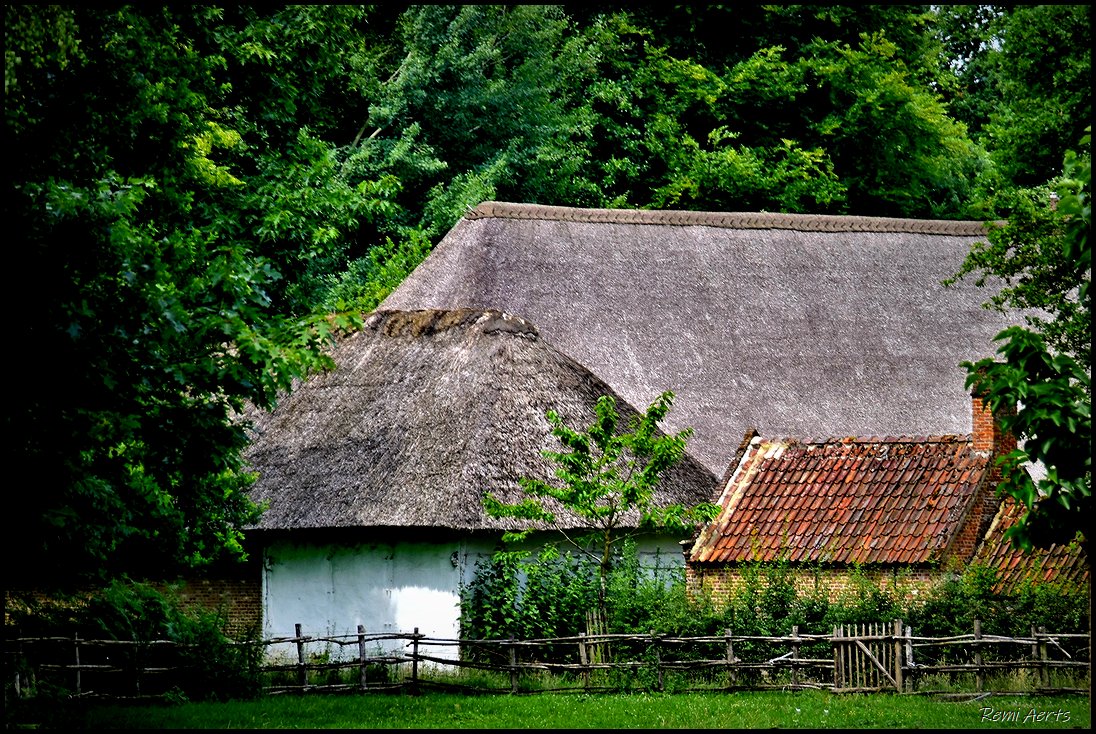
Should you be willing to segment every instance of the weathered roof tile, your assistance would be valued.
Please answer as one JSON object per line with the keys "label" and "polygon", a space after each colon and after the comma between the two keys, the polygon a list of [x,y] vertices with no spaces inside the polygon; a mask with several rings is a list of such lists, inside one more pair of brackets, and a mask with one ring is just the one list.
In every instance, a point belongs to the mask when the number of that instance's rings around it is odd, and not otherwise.
{"label": "weathered roof tile", "polygon": [[701,532],[692,550],[691,560],[712,563],[754,561],[829,562],[894,564],[927,563],[944,551],[956,533],[988,470],[988,455],[974,451],[969,436],[935,436],[831,439],[806,443],[791,439],[753,438],[723,492],[724,506],[720,519]]}
{"label": "weathered roof tile", "polygon": [[1089,584],[1090,575],[1087,561],[1078,543],[1056,544],[1048,549],[1034,549],[1032,553],[1026,554],[1012,546],[1011,542],[1004,537],[1004,532],[1017,523],[1024,513],[1024,506],[1010,497],[1005,497],[975,557],[975,563],[986,565],[998,573],[997,592],[1007,593],[1014,590],[1026,581],[1047,583],[1080,584]]}

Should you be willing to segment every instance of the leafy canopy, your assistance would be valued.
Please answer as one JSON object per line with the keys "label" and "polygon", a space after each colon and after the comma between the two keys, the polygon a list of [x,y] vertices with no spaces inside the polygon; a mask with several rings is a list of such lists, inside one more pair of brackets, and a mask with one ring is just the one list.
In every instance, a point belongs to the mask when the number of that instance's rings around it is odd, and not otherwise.
{"label": "leafy canopy", "polygon": [[[984,275],[1002,276],[1009,285],[988,306],[1043,307],[1052,318],[1031,320],[1028,327],[1012,326],[996,336],[998,361],[990,358],[962,365],[968,370],[967,385],[984,394],[1002,428],[1017,437],[1021,447],[1000,458],[1004,477],[999,490],[1022,502],[1027,512],[1007,534],[1015,545],[1026,550],[1080,539],[1086,550],[1092,509],[1091,480],[1092,444],[1091,419],[1091,247],[1088,238],[1091,222],[1089,134],[1082,139],[1082,153],[1070,153],[1065,157],[1064,174],[1058,185],[1059,203],[1043,217],[1019,217],[990,236],[990,245],[973,248],[962,273],[980,270]],[[1047,476],[1035,481],[1024,467],[1034,462],[1044,465]]]}
{"label": "leafy canopy", "polygon": [[14,272],[35,281],[33,300],[22,302],[12,341],[32,352],[34,364],[24,365],[6,417],[12,475],[19,478],[9,508],[9,523],[23,532],[5,534],[6,555],[30,560],[13,566],[10,582],[50,585],[125,574],[156,575],[244,556],[243,530],[259,512],[245,494],[251,479],[240,457],[248,438],[236,415],[248,402],[266,408],[296,379],[330,364],[323,352],[335,331],[354,322],[352,314],[310,315],[291,290],[308,260],[330,257],[333,247],[385,205],[375,188],[341,179],[331,146],[317,136],[335,124],[323,114],[325,84],[299,60],[305,47],[342,53],[328,32],[360,12],[338,8],[284,9],[265,19],[255,9],[168,6],[10,6],[5,7],[5,137],[4,210]]}

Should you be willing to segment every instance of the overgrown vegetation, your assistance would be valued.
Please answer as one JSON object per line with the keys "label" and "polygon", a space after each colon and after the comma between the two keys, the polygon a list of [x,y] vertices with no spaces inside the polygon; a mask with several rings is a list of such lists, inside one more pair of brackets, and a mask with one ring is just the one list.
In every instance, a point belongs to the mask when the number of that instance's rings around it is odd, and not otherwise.
{"label": "overgrown vegetation", "polygon": [[[1088,589],[1060,584],[1023,583],[1007,596],[995,592],[996,573],[978,565],[950,575],[926,592],[910,596],[899,583],[888,589],[862,571],[853,571],[847,588],[831,601],[816,584],[813,591],[803,592],[802,574],[811,575],[811,569],[795,570],[785,563],[755,563],[744,568],[742,584],[718,604],[709,593],[688,596],[680,567],[643,568],[632,547],[617,557],[611,574],[608,629],[590,630],[585,606],[594,598],[595,584],[590,568],[578,559],[555,556],[519,564],[504,553],[482,564],[483,575],[466,588],[462,602],[462,638],[573,638],[566,642],[526,648],[527,662],[577,663],[575,638],[593,633],[619,635],[608,642],[586,645],[589,662],[641,662],[641,667],[594,670],[586,681],[558,672],[539,678],[536,673],[524,674],[518,684],[521,690],[568,687],[580,689],[591,682],[600,689],[626,692],[659,691],[680,692],[728,686],[728,672],[712,667],[660,670],[655,656],[680,662],[720,660],[728,653],[722,635],[734,635],[734,656],[751,664],[785,658],[791,649],[787,641],[771,640],[796,634],[828,637],[837,625],[870,625],[900,619],[916,638],[971,637],[978,619],[982,635],[1028,639],[1034,627],[1060,634],[1089,633]],[[1087,671],[1051,670],[1041,683],[1030,669],[1000,671],[990,669],[981,685],[985,691],[1028,691],[1047,686],[1081,690],[1088,685]],[[972,666],[976,649],[973,645],[918,645],[910,659],[917,666]],[[917,691],[980,691],[972,667],[940,673],[915,673]],[[794,684],[789,670],[764,670],[748,667],[734,673],[734,686],[751,687]],[[1031,654],[1030,646],[1010,643],[977,649],[985,663],[1013,661]],[[461,650],[466,659],[505,666],[505,649],[470,644]],[[833,660],[834,648],[829,640],[804,641],[795,654],[800,659]],[[1062,659],[1085,660],[1088,654],[1086,638],[1062,638],[1054,654]],[[831,682],[833,672],[802,666],[798,681]],[[505,602],[494,608],[488,599],[505,588]],[[505,691],[509,683],[499,679],[491,688]],[[652,644],[660,635],[676,642]]]}
{"label": "overgrown vegetation", "polygon": [[[114,693],[121,696],[148,695],[164,696],[171,700],[226,700],[252,697],[260,692],[260,670],[264,649],[258,642],[258,630],[232,630],[231,638],[228,633],[228,620],[225,611],[184,605],[170,587],[157,587],[146,583],[118,579],[98,591],[47,598],[10,596],[6,609],[5,639],[52,637],[67,639],[52,648],[36,642],[31,649],[37,662],[74,663],[72,639],[133,641],[148,644],[82,647],[82,664],[105,664],[125,670],[143,666],[176,668],[162,680],[147,672],[143,678],[110,673],[97,677],[93,670],[80,672],[84,687],[102,693]],[[63,677],[38,665],[33,676],[21,678],[22,697],[45,701],[66,699],[76,692],[71,672]],[[12,678],[5,678],[5,702],[11,704]],[[176,644],[169,647],[150,643],[167,640]]]}
{"label": "overgrown vegetation", "polygon": [[[706,501],[693,506],[656,504],[655,491],[665,474],[685,458],[685,445],[692,432],[690,428],[668,436],[658,428],[672,407],[673,392],[663,392],[642,414],[632,416],[625,426],[612,396],[602,395],[595,405],[595,421],[585,429],[567,426],[556,412],[548,410],[547,419],[561,450],[543,452],[555,465],[555,481],[524,477],[519,481],[525,496],[518,504],[504,504],[489,492],[482,501],[489,516],[534,521],[542,526],[558,530],[571,551],[592,560],[597,571],[597,592],[594,603],[598,620],[606,620],[608,583],[614,555],[621,553],[622,544],[633,536],[636,525],[645,529],[670,529],[684,533],[699,524],[715,519],[720,507]],[[550,568],[559,550],[546,547],[538,564],[526,567],[533,571],[530,581],[534,588],[541,586],[540,568]],[[523,529],[504,533],[503,542],[521,541],[537,527],[528,522]],[[553,505],[563,508],[561,514],[548,509]]]}
{"label": "overgrown vegetation", "polygon": [[[890,621],[900,618],[920,636],[947,636],[971,634],[975,618],[981,620],[983,634],[1025,637],[1035,625],[1059,633],[1087,633],[1089,629],[1088,595],[1085,588],[1049,583],[1025,582],[1007,596],[995,593],[996,572],[978,564],[951,575],[928,591],[911,597],[897,587],[882,588],[864,573],[853,570],[848,588],[832,601],[819,589],[808,594],[797,590],[792,569],[787,563],[758,563],[745,566],[744,581],[724,603],[716,603],[708,593],[691,598],[686,594],[684,572],[679,566],[644,567],[632,543],[616,557],[610,575],[608,601],[609,632],[644,634],[651,632],[681,636],[721,635],[727,630],[743,636],[777,636],[789,634],[795,624],[802,634],[829,634],[835,625]],[[575,556],[554,554],[521,562],[505,552],[480,563],[478,576],[462,590],[462,636],[466,638],[549,638],[586,634],[586,611],[596,599],[596,578],[589,562]],[[826,645],[821,655],[831,654]]]}

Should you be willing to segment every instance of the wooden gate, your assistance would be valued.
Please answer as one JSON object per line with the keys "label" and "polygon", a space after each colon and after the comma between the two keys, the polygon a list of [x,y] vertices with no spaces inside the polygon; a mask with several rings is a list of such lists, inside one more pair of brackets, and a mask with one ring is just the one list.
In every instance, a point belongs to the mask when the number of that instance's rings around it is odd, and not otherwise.
{"label": "wooden gate", "polygon": [[893,690],[903,692],[903,674],[902,621],[896,620],[892,624],[880,623],[835,626],[833,634],[834,668],[834,690],[844,692]]}

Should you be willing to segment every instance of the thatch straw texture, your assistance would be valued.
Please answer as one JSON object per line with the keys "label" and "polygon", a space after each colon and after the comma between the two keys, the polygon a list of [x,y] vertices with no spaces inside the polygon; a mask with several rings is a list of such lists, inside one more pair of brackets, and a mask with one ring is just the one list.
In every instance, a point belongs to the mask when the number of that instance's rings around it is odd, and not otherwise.
{"label": "thatch straw texture", "polygon": [[[548,345],[529,322],[496,310],[377,312],[367,317],[366,328],[338,342],[333,352],[336,369],[303,382],[270,413],[251,413],[256,435],[245,456],[260,476],[251,493],[255,502],[270,503],[258,527],[265,530],[347,527],[429,527],[468,530],[511,528],[515,523],[487,518],[480,501],[487,490],[510,502],[523,497],[517,481],[523,476],[551,479],[553,467],[541,451],[561,449],[544,415],[551,408],[572,425],[589,425],[597,398],[614,391],[585,368]],[[659,495],[660,504],[714,502],[716,477],[690,456],[665,479]],[[636,416],[635,409],[617,396],[621,417]]]}
{"label": "thatch straw texture", "polygon": [[970,433],[970,401],[959,362],[992,355],[994,334],[1017,319],[981,308],[993,291],[964,282],[947,289],[940,282],[956,272],[973,243],[985,237],[981,223],[806,215],[595,210],[485,202],[467,215],[384,303],[381,308],[497,308],[530,319],[549,342],[590,369],[634,405],[646,405],[665,389],[678,395],[667,428],[695,427],[690,449],[717,477],[722,474],[748,426],[768,435],[929,435]]}

